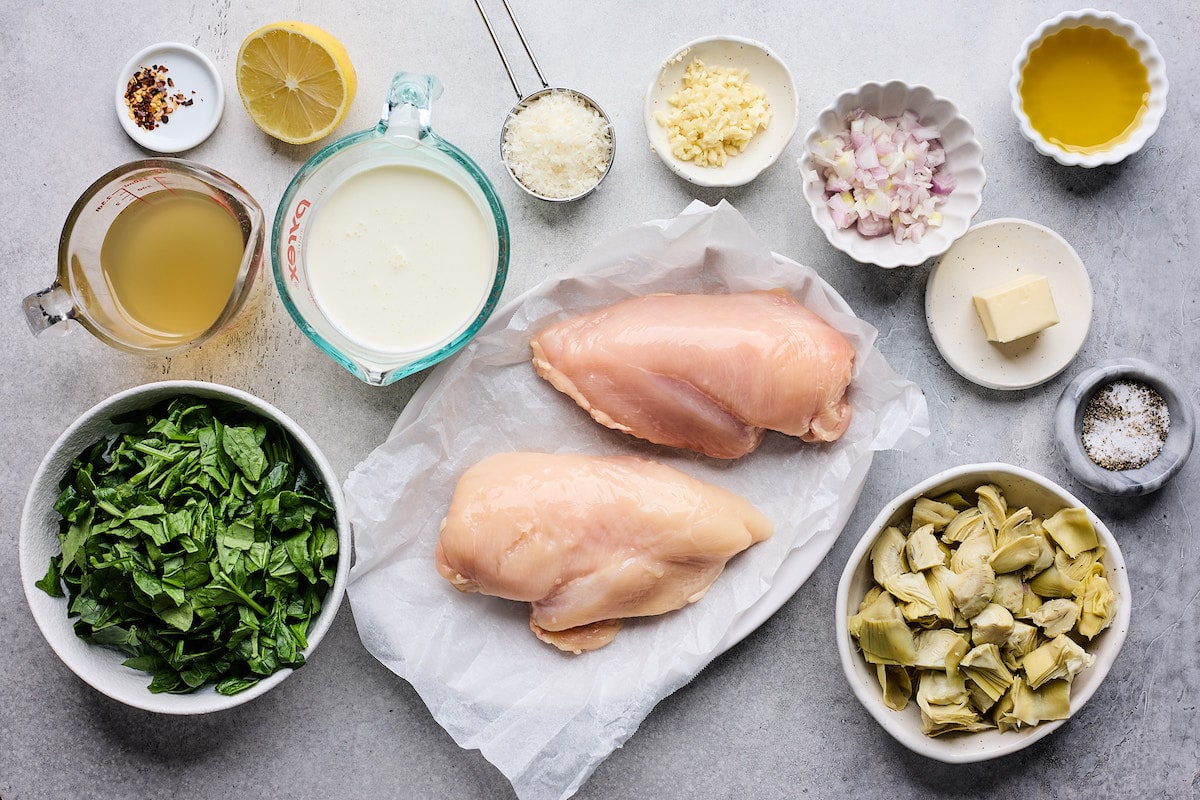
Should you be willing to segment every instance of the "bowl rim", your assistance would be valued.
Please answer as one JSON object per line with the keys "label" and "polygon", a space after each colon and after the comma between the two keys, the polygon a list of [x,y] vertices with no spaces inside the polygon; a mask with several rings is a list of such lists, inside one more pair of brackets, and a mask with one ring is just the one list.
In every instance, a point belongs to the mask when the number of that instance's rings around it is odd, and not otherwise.
{"label": "bowl rim", "polygon": [[[1192,404],[1178,382],[1165,370],[1140,358],[1126,357],[1104,361],[1080,373],[1063,390],[1054,412],[1056,447],[1072,475],[1091,490],[1117,496],[1137,496],[1157,491],[1180,471],[1190,456],[1195,436],[1195,424]],[[1167,439],[1159,455],[1140,468],[1117,471],[1108,470],[1092,461],[1083,446],[1081,438],[1082,419],[1088,401],[1103,385],[1124,379],[1133,380],[1149,385],[1162,396],[1168,407],[1170,422]]]}
{"label": "bowl rim", "polygon": [[[1005,462],[981,462],[950,467],[928,477],[897,495],[885,505],[868,526],[852,552],[839,579],[835,611],[836,639],[843,671],[854,695],[873,718],[894,738],[914,753],[946,763],[971,763],[993,759],[1016,752],[1051,734],[1082,709],[1103,682],[1120,652],[1128,633],[1132,599],[1125,561],[1115,537],[1105,523],[1085,504],[1056,482],[1041,474]],[[856,652],[847,628],[851,585],[871,546],[893,515],[922,495],[941,490],[974,474],[994,475],[998,473],[1029,482],[1059,499],[1064,507],[1083,507],[1106,549],[1106,559],[1111,566],[1108,578],[1120,602],[1113,622],[1103,633],[1102,645],[1088,651],[1097,659],[1088,669],[1096,678],[1085,685],[1074,683],[1071,688],[1071,710],[1068,719],[1044,722],[1021,731],[1000,734],[993,730],[963,736],[977,736],[989,733],[1005,737],[998,746],[985,749],[964,749],[951,744],[961,738],[928,737],[919,731],[914,735],[899,715],[911,713],[911,707],[900,713],[886,707],[877,696],[869,693],[854,667],[861,658]]]}
{"label": "bowl rim", "polygon": [[[868,81],[838,93],[832,102],[817,113],[814,124],[807,132],[798,164],[802,174],[802,193],[809,207],[810,215],[831,246],[860,263],[873,265],[886,269],[919,266],[945,253],[955,241],[967,232],[982,206],[982,194],[987,182],[987,173],[983,163],[983,150],[973,125],[954,102],[936,92],[929,85],[893,79],[884,82]],[[823,184],[819,175],[815,181],[807,175],[815,171],[811,147],[825,132],[824,120],[845,116],[837,110],[842,106],[859,106],[859,102],[843,102],[851,98],[860,98],[866,93],[882,93],[901,90],[909,96],[927,95],[930,108],[937,105],[949,110],[955,120],[964,126],[968,138],[965,147],[977,154],[980,180],[973,208],[964,218],[962,231],[945,242],[943,246],[929,246],[927,238],[915,245],[908,241],[888,247],[882,254],[867,253],[847,243],[855,241],[843,235],[857,232],[837,229],[825,216]],[[874,240],[859,236],[860,241],[879,241],[890,237],[878,237]]]}
{"label": "bowl rim", "polygon": [[[1012,64],[1009,85],[1011,107],[1021,133],[1040,154],[1050,157],[1061,165],[1091,168],[1118,163],[1141,149],[1158,128],[1165,111],[1169,85],[1164,60],[1154,41],[1137,23],[1114,12],[1086,8],[1073,11],[1065,11],[1043,22],[1023,41]],[[1137,127],[1108,150],[1091,153],[1069,151],[1051,143],[1033,128],[1024,109],[1020,94],[1023,71],[1033,50],[1049,36],[1062,30],[1085,26],[1100,27],[1120,36],[1137,52],[1147,71],[1149,94],[1147,106]]]}
{"label": "bowl rim", "polygon": [[[713,34],[700,37],[673,49],[668,56],[657,63],[645,90],[642,108],[643,121],[651,149],[671,172],[696,186],[707,188],[732,188],[749,184],[777,161],[794,138],[799,122],[799,100],[794,76],[784,60],[771,48],[761,41],[738,35]],[[704,45],[722,43],[741,45],[758,51],[781,70],[786,79],[786,99],[790,107],[790,113],[786,118],[786,131],[777,148],[766,152],[758,164],[757,169],[749,170],[740,177],[731,179],[726,168],[698,168],[674,158],[669,149],[665,152],[659,147],[652,132],[658,127],[653,108],[655,100],[664,90],[660,83],[663,73],[693,50]],[[779,98],[769,97],[774,113],[772,123],[779,119]]]}
{"label": "bowl rim", "polygon": [[[191,694],[155,694],[147,690],[135,696],[116,690],[90,668],[87,660],[65,645],[75,636],[69,617],[65,614],[66,598],[52,598],[33,584],[45,574],[45,564],[33,562],[29,542],[46,534],[36,510],[40,487],[50,480],[53,486],[60,480],[62,462],[67,444],[96,421],[110,422],[112,412],[144,408],[168,398],[187,394],[236,402],[283,427],[302,449],[301,455],[319,473],[334,508],[339,544],[339,554],[334,583],[325,595],[321,611],[308,631],[308,645],[302,652],[308,657],[328,632],[342,604],[353,554],[352,535],[341,485],[329,461],[309,435],[290,417],[270,403],[246,391],[213,382],[193,380],[170,380],[138,385],[113,394],[81,413],[56,439],[43,458],[28,489],[22,511],[18,545],[19,570],[29,609],[47,644],[72,672],[99,692],[126,705],[146,711],[174,715],[194,715],[230,709],[262,695],[291,675],[295,669],[283,668],[236,695],[219,695],[211,685]],[[120,667],[124,656],[113,649],[111,658],[103,659]],[[80,641],[88,650],[101,647]]]}

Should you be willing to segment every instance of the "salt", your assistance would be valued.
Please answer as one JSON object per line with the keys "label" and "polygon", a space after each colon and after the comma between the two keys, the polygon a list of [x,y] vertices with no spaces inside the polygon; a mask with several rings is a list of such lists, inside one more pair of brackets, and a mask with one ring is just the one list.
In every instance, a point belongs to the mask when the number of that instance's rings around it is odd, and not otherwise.
{"label": "salt", "polygon": [[1158,456],[1166,441],[1170,423],[1169,410],[1163,397],[1151,387],[1138,381],[1118,380],[1103,386],[1090,399],[1085,407],[1081,435],[1083,446],[1090,459],[1102,468],[1117,471],[1140,468]]}

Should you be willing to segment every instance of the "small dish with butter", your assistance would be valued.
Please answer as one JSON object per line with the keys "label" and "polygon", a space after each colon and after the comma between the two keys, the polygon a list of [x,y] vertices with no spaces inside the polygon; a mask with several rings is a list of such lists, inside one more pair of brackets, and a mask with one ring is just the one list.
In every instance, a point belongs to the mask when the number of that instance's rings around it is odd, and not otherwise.
{"label": "small dish with butter", "polygon": [[1090,278],[1080,257],[1062,236],[1041,224],[1014,218],[1000,218],[975,225],[943,254],[931,271],[926,285],[925,310],[930,333],[941,355],[961,376],[988,388],[1003,390],[1027,389],[1041,384],[1061,373],[1077,355],[1090,329],[1093,302]]}
{"label": "small dish with butter", "polygon": [[1013,64],[1010,85],[1012,107],[1022,134],[1041,153],[1064,165],[1090,167],[1117,163],[1140,149],[1157,129],[1165,110],[1168,85],[1164,60],[1152,39],[1137,24],[1113,13],[1087,9],[1061,14],[1041,24],[1024,43]]}
{"label": "small dish with butter", "polygon": [[736,36],[710,36],[693,41],[673,51],[658,67],[646,91],[643,112],[645,128],[652,149],[672,172],[699,187],[734,187],[749,183],[777,160],[792,139],[798,122],[798,101],[793,77],[785,64],[763,43]]}

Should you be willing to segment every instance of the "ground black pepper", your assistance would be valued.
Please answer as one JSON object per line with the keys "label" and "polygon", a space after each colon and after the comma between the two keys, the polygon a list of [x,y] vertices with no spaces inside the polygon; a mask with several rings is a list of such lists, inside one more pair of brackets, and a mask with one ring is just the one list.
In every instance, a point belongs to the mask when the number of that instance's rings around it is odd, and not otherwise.
{"label": "ground black pepper", "polygon": [[175,85],[173,79],[167,76],[168,68],[162,65],[155,64],[139,68],[129,80],[124,96],[130,117],[140,128],[149,131],[169,122],[169,115],[179,108],[194,104],[194,98],[186,96],[183,92],[169,92]]}
{"label": "ground black pepper", "polygon": [[1170,421],[1168,406],[1162,396],[1151,387],[1138,381],[1118,380],[1107,384],[1096,391],[1085,406],[1081,432],[1082,443],[1089,458],[1103,469],[1118,471],[1140,468],[1159,455],[1167,438]]}

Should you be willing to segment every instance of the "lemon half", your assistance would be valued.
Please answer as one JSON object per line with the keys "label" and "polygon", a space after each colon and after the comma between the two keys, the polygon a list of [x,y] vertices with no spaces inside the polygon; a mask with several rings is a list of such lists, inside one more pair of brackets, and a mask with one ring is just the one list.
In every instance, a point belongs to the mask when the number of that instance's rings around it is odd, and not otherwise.
{"label": "lemon half", "polygon": [[310,143],[327,135],[341,123],[348,111],[356,92],[356,74],[345,47],[329,33],[311,24],[293,21],[283,21],[265,25],[247,36],[239,48],[236,69],[237,88],[247,112],[258,127],[271,136],[292,144]]}

